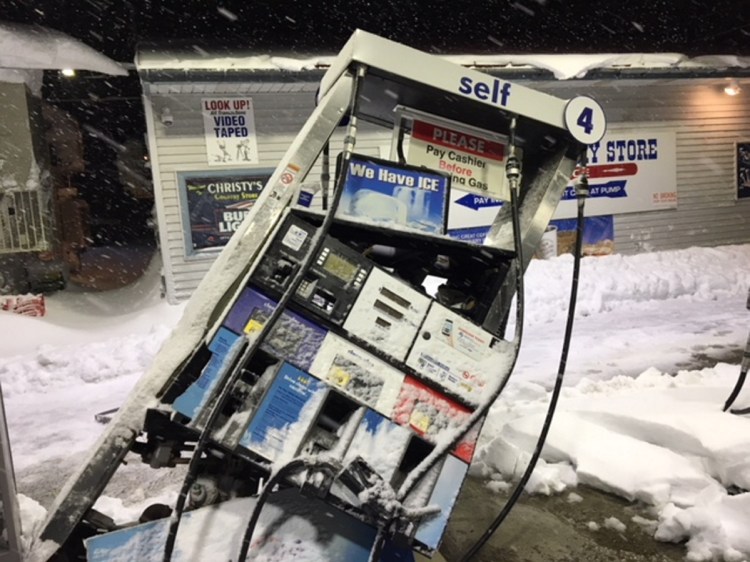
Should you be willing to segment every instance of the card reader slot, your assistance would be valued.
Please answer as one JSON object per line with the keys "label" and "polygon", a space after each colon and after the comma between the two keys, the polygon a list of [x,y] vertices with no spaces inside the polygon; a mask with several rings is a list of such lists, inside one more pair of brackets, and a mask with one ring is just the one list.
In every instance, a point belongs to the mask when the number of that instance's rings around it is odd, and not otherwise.
{"label": "card reader slot", "polygon": [[411,303],[406,299],[397,294],[386,287],[380,287],[380,294],[384,297],[394,302],[398,305],[406,309],[409,309]]}
{"label": "card reader slot", "polygon": [[310,299],[310,303],[322,311],[327,315],[331,315],[334,309],[337,299],[333,293],[318,286],[312,293],[312,298]]}
{"label": "card reader slot", "polygon": [[348,423],[354,414],[361,407],[355,401],[335,391],[330,390],[318,414],[311,425],[309,432],[302,447],[302,454],[319,454],[323,452],[332,450],[338,442],[341,436],[341,427]]}
{"label": "card reader slot", "polygon": [[397,489],[402,485],[409,473],[433,451],[434,446],[416,435],[412,435],[398,467],[394,473],[391,482],[392,486]]}
{"label": "card reader slot", "polygon": [[374,303],[373,307],[383,312],[388,315],[397,320],[403,319],[404,315],[400,312],[379,299],[376,299]]}

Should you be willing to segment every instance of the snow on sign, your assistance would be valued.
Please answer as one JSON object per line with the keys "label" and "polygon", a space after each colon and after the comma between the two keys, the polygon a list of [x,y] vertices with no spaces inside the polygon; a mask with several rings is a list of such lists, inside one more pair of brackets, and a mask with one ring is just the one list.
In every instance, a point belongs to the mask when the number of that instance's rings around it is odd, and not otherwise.
{"label": "snow on sign", "polygon": [[[676,133],[669,131],[656,132],[633,129],[633,131],[620,131],[605,135],[600,142],[589,145],[587,153],[590,191],[590,197],[586,204],[586,211],[589,216],[597,216],[677,208],[676,163]],[[571,180],[555,213],[555,218],[571,218],[576,216],[576,205],[573,184]]]}
{"label": "snow on sign", "polygon": [[244,97],[226,97],[222,98],[202,98],[201,104],[204,126],[208,164],[212,166],[227,166],[241,164],[253,164],[258,162],[258,149],[255,128],[252,98]]}

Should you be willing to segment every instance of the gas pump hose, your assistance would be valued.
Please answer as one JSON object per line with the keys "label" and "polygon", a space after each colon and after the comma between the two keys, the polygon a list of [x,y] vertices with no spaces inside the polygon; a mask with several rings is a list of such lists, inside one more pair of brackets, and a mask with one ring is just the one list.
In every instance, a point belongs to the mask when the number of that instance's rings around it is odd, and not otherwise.
{"label": "gas pump hose", "polygon": [[471,560],[494,534],[507,517],[511,510],[515,506],[531,476],[540,457],[551,425],[562,386],[566,366],[573,326],[577,298],[584,219],[584,207],[585,199],[588,195],[588,184],[586,176],[582,174],[580,183],[577,187],[577,194],[578,202],[576,236],[573,273],[568,312],[560,362],[547,413],[542,428],[530,461],[522,477],[515,487],[511,496],[496,518],[479,539],[464,555],[460,562],[467,562]]}

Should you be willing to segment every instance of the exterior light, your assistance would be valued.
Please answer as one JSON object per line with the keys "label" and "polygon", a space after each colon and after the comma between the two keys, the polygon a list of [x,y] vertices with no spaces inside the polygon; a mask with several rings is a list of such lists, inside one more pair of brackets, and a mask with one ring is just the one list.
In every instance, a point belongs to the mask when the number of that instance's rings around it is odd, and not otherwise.
{"label": "exterior light", "polygon": [[727,85],[725,86],[724,91],[727,95],[734,96],[740,93],[741,89],[739,84],[736,79],[731,79]]}
{"label": "exterior light", "polygon": [[62,75],[66,76],[67,77],[74,77],[76,73],[74,69],[69,68],[65,68],[61,70]]}

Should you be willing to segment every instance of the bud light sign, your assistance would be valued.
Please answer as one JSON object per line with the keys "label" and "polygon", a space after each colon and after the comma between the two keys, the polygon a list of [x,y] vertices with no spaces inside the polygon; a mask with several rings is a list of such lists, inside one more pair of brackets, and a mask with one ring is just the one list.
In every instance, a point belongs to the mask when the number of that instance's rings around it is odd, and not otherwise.
{"label": "bud light sign", "polygon": [[341,202],[336,216],[400,229],[415,230],[431,234],[445,234],[445,229],[447,196],[449,188],[449,175],[413,166],[399,165],[393,162],[354,154],[349,163]]}
{"label": "bud light sign", "polygon": [[270,170],[263,169],[250,172],[178,172],[181,195],[181,203],[186,234],[187,253],[191,254],[196,251],[225,245],[244,219],[260,195],[264,186],[271,174]]}

